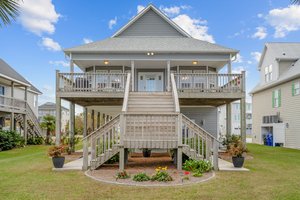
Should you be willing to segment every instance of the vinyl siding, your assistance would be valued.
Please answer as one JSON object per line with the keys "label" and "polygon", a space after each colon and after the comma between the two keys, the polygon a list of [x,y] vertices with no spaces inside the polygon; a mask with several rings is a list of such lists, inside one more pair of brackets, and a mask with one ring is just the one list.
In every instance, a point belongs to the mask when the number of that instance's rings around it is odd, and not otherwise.
{"label": "vinyl siding", "polygon": [[[181,107],[181,113],[182,113],[192,120],[195,120],[195,124],[196,123],[207,131],[213,135],[217,137],[218,127],[218,117],[217,108],[215,107]],[[202,127],[201,125],[201,121],[204,120],[204,123]]]}
{"label": "vinyl siding", "polygon": [[[253,136],[254,134],[253,142],[262,144],[261,131],[262,117],[269,115],[276,115],[278,111],[280,114],[280,119],[284,123],[288,123],[289,127],[285,129],[285,146],[291,148],[300,148],[300,95],[294,96],[292,94],[292,84],[295,82],[300,81],[300,79],[295,79],[297,80],[290,81],[281,85],[274,87],[264,91],[254,94],[252,99],[253,103]],[[281,89],[281,106],[277,108],[272,108],[272,92],[277,89]]]}
{"label": "vinyl siding", "polygon": [[146,13],[140,18],[132,24],[117,37],[121,37],[142,36],[164,36],[179,37],[183,37],[183,35],[174,28],[163,19],[157,14],[154,11],[150,10]]}

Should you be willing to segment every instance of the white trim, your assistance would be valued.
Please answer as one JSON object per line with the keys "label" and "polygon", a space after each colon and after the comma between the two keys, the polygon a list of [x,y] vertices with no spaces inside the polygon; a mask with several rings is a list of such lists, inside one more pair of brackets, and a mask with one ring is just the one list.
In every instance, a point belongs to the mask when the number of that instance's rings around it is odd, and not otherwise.
{"label": "white trim", "polygon": [[170,19],[161,11],[154,6],[155,5],[150,4],[139,13],[131,20],[114,34],[110,37],[116,37],[118,36],[123,32],[135,22],[151,9],[157,14],[161,17],[169,24],[184,36],[191,38],[191,36],[180,27],[174,22]]}
{"label": "white trim", "polygon": [[0,73],[0,77],[2,77],[11,81],[21,84],[25,86],[31,86],[31,85],[21,81],[15,79]]}

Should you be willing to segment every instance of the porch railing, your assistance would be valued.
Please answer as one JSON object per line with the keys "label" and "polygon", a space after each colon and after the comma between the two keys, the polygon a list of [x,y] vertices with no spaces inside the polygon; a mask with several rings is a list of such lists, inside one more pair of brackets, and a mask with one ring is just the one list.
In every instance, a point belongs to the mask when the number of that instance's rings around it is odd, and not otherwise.
{"label": "porch railing", "polygon": [[2,108],[6,110],[13,111],[25,112],[26,110],[26,101],[14,98],[2,96],[0,96],[0,109]]}
{"label": "porch railing", "polygon": [[124,92],[126,83],[127,74],[125,73],[57,73],[57,75],[58,91],[65,92]]}
{"label": "porch railing", "polygon": [[192,92],[215,93],[234,93],[243,92],[244,74],[219,74],[197,73],[175,73],[174,75],[178,92]]}

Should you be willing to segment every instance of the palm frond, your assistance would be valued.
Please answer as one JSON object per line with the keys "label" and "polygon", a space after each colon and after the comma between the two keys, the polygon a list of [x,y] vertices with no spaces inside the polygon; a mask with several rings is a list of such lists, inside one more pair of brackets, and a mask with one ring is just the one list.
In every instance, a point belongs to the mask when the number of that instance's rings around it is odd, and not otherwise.
{"label": "palm frond", "polygon": [[291,0],[291,3],[294,4],[299,4],[300,6],[300,0]]}
{"label": "palm frond", "polygon": [[2,22],[1,24],[0,22],[0,26],[1,28],[2,24],[6,25],[10,24],[12,20],[15,20],[19,13],[19,0],[0,0],[0,18]]}

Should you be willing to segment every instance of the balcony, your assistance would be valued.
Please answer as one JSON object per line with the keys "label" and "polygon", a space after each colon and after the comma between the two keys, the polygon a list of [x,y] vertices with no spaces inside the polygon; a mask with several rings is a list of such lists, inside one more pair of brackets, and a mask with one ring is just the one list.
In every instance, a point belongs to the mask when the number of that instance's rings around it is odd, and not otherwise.
{"label": "balcony", "polygon": [[26,111],[26,101],[14,98],[2,96],[0,96],[0,111],[7,112],[25,113]]}

